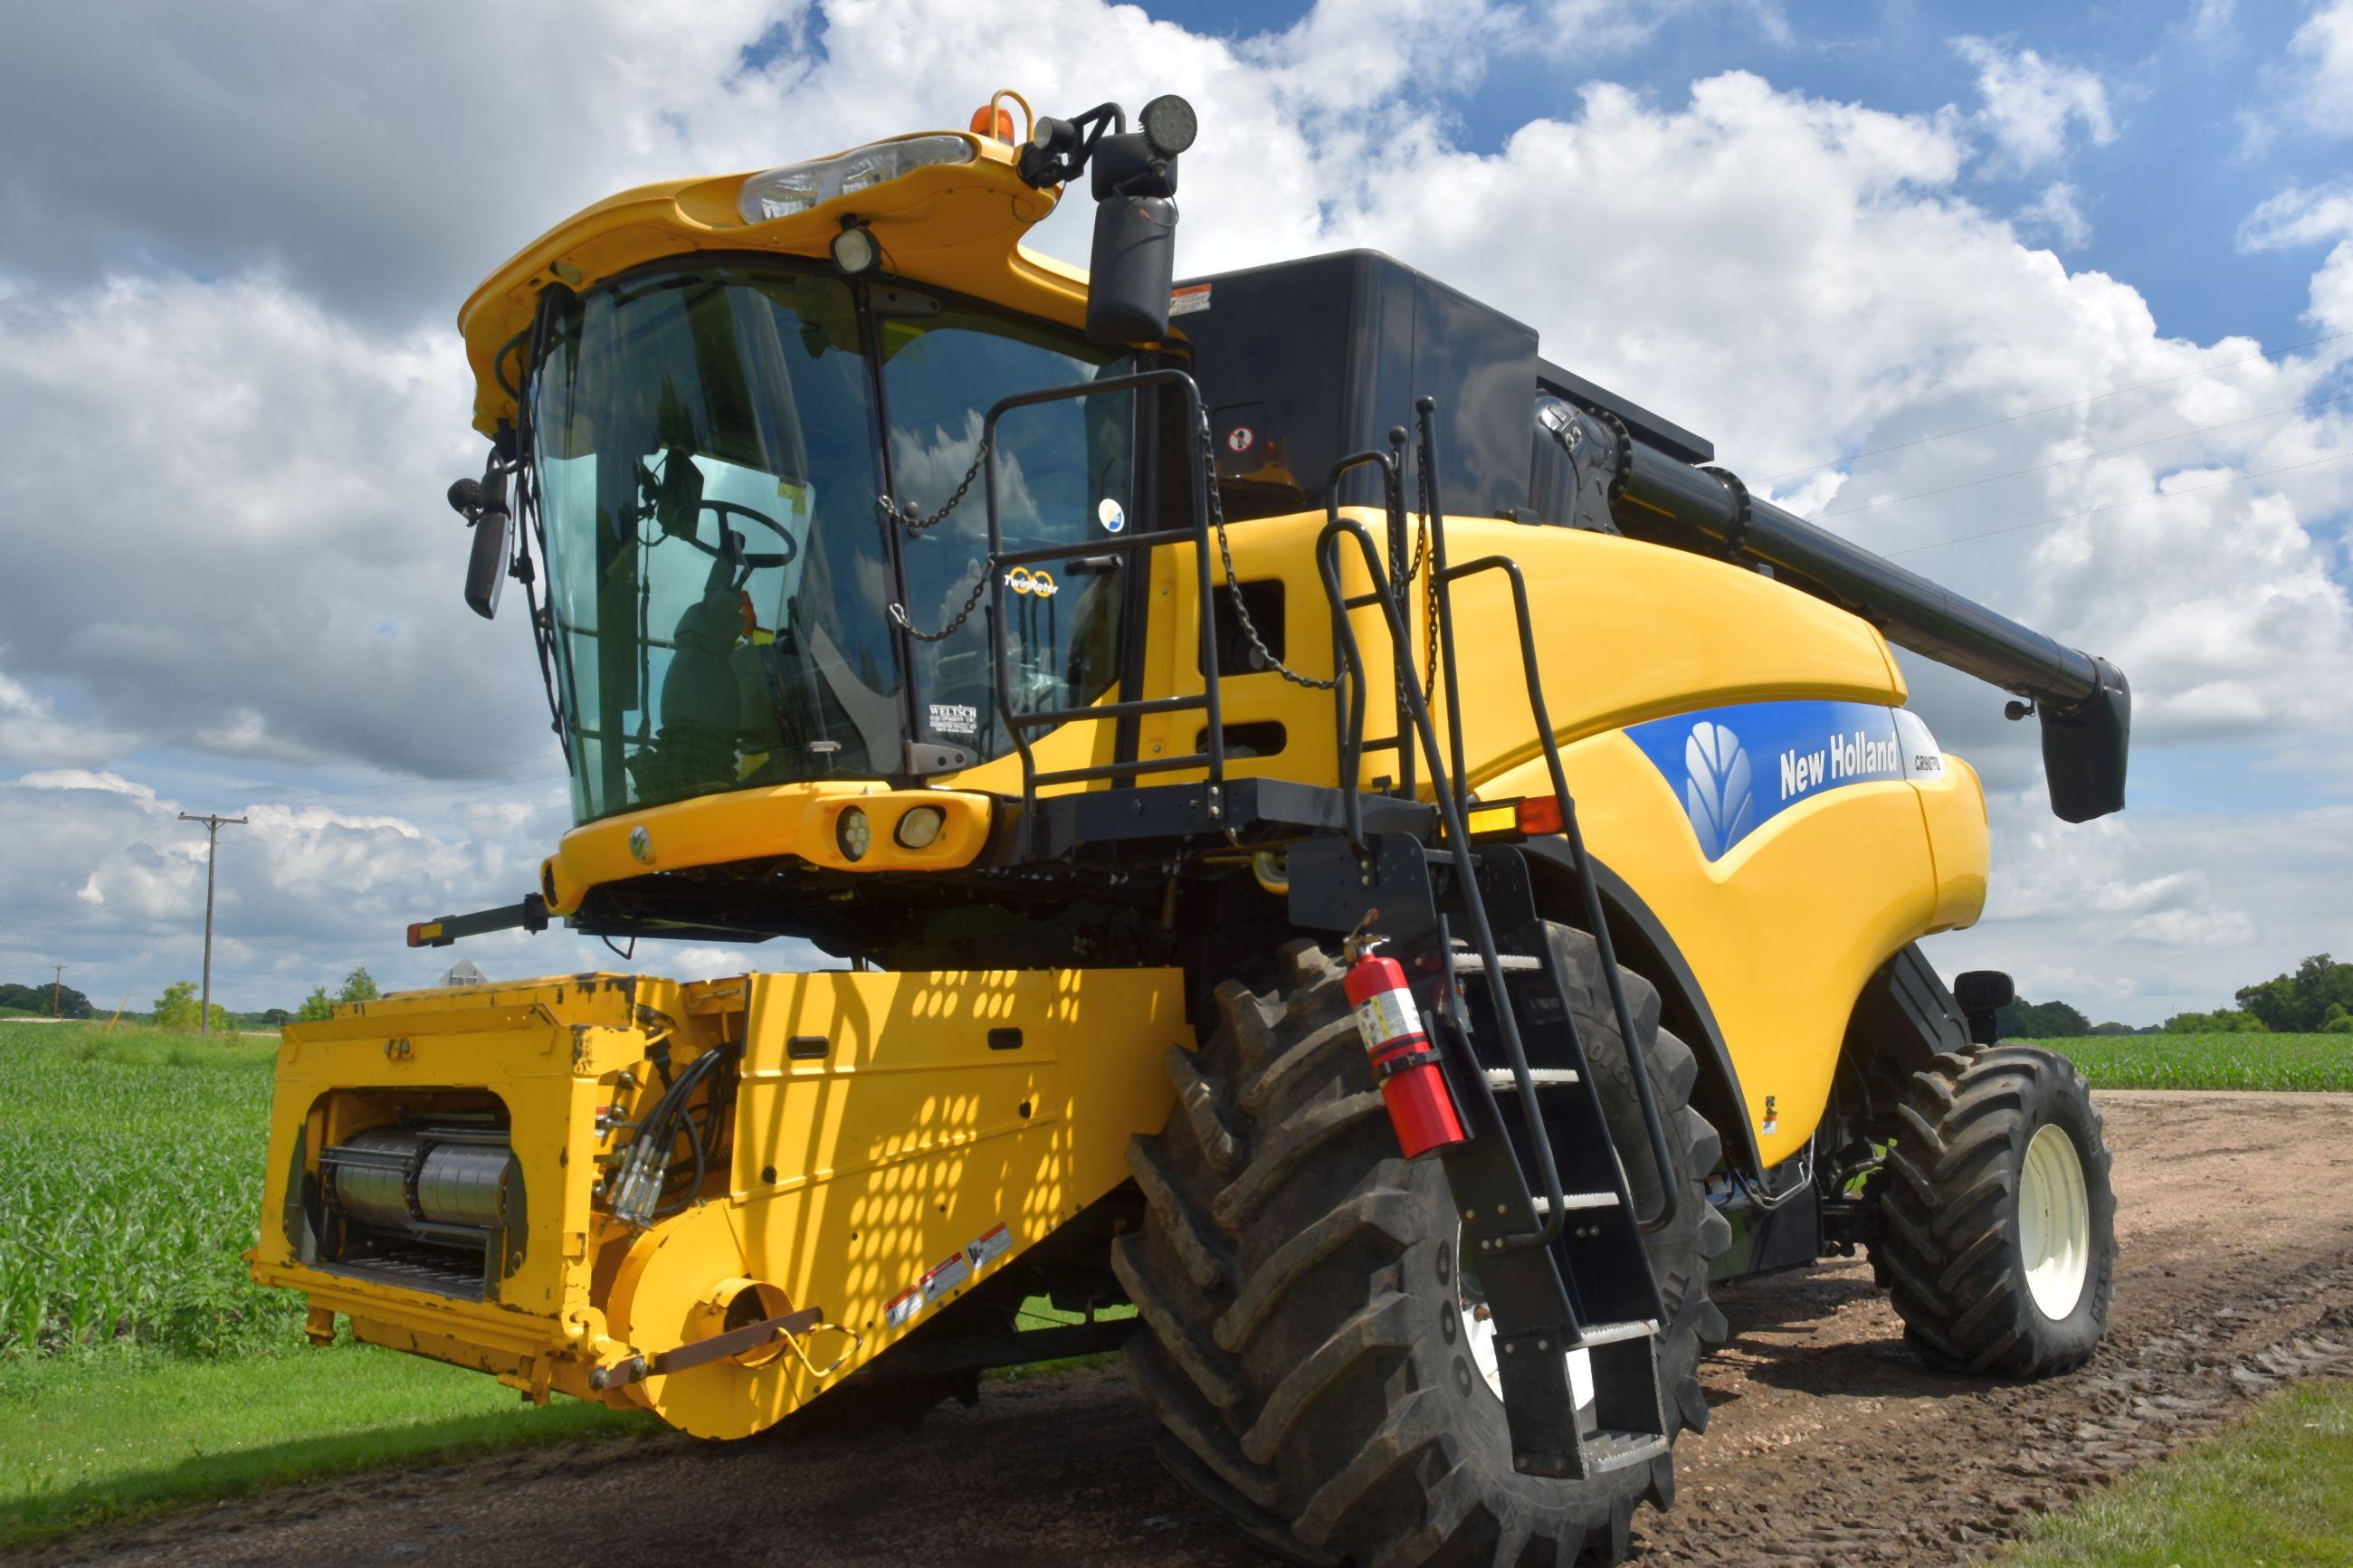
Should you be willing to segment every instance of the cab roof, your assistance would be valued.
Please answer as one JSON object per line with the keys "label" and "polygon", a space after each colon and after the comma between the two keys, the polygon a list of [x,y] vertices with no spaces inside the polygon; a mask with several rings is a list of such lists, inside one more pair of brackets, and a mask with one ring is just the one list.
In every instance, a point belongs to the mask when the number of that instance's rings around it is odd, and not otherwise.
{"label": "cab roof", "polygon": [[936,286],[1046,321],[1082,327],[1086,312],[1086,273],[1022,247],[1020,238],[1057,205],[1060,188],[1035,189],[1018,177],[1011,143],[968,132],[917,132],[956,135],[976,149],[970,163],[925,165],[879,185],[828,200],[798,214],[755,224],[744,222],[736,204],[744,184],[760,172],[656,183],[611,195],[563,221],[517,252],[480,285],[459,310],[459,322],[477,385],[473,424],[486,437],[515,419],[523,350],[519,339],[530,330],[541,291],[556,282],[582,291],[642,263],[702,252],[759,252],[821,259],[850,215],[872,230],[896,279]]}

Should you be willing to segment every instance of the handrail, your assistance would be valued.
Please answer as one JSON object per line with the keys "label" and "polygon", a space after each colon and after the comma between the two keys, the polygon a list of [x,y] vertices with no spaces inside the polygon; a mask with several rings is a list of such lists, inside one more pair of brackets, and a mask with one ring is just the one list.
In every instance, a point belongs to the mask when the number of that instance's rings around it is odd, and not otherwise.
{"label": "handrail", "polygon": [[[1418,687],[1409,682],[1401,692],[1430,766],[1434,795],[1477,948],[1488,975],[1498,980],[1495,1016],[1547,1202],[1536,1230],[1492,1238],[1500,1250],[1550,1247],[1559,1239],[1567,1221],[1567,1201],[1513,1008],[1499,984],[1504,970],[1476,877],[1476,871],[1457,793],[1445,777],[1445,766],[1429,710]],[[1340,517],[1336,498],[1327,500],[1327,521],[1316,539],[1317,563],[1334,615],[1335,637],[1343,651],[1356,696],[1354,710],[1360,724],[1366,668],[1345,605],[1346,596],[1339,580],[1338,539],[1344,534],[1356,542],[1375,591],[1394,647],[1403,651],[1409,646],[1389,581],[1372,538],[1360,523]],[[1353,804],[1356,793],[1352,781],[1344,781],[1345,792]]]}
{"label": "handrail", "polygon": [[[1653,1234],[1673,1222],[1681,1204],[1673,1163],[1641,1045],[1635,1030],[1610,935],[1543,694],[1527,587],[1518,563],[1507,556],[1491,555],[1440,571],[1438,580],[1450,594],[1452,583],[1490,570],[1503,573],[1512,592],[1521,646],[1525,690],[1557,805],[1615,1017],[1625,1045],[1647,1139],[1662,1179],[1662,1201],[1659,1214],[1640,1226],[1644,1234]],[[1550,975],[1566,998],[1566,977],[1558,973],[1556,956],[1547,942],[1544,959]]]}
{"label": "handrail", "polygon": [[[1352,845],[1363,847],[1362,811],[1358,783],[1366,745],[1364,740],[1365,680],[1360,668],[1353,679],[1335,682],[1333,688],[1338,755],[1337,781],[1343,795],[1344,822]],[[1372,467],[1380,469],[1387,518],[1393,542],[1402,528],[1402,471],[1397,454],[1366,449],[1340,458],[1331,468],[1326,494],[1336,499],[1341,478],[1356,468]],[[1387,602],[1396,598],[1386,578],[1377,572],[1374,594],[1356,602],[1333,595],[1333,615],[1343,620],[1353,608],[1367,607],[1375,595]],[[1402,690],[1394,737],[1375,748],[1394,745],[1399,755],[1399,775],[1409,777],[1411,752],[1406,742]],[[1337,518],[1337,500],[1327,502],[1327,516]],[[1409,664],[1401,677],[1410,684]],[[1406,644],[1396,645],[1401,656]]]}
{"label": "handrail", "polygon": [[[1021,759],[1024,831],[1035,832],[1039,784],[1121,779],[1207,763],[1207,808],[1211,820],[1222,820],[1225,750],[1209,555],[1211,546],[1203,410],[1198,384],[1182,369],[1160,367],[1115,377],[1009,395],[989,407],[982,433],[988,554],[989,631],[997,712]],[[1173,386],[1184,400],[1188,458],[1193,459],[1192,528],[1166,528],[1088,543],[1089,550],[1126,553],[1187,538],[1195,542],[1200,665],[1204,685],[1199,698],[1133,699],[1075,709],[1017,710],[1012,701],[1004,566],[1032,557],[1042,559],[1068,551],[1038,547],[1006,552],[997,495],[997,424],[1010,411],[1048,403],[1138,390],[1150,386]],[[1198,757],[1145,763],[1132,757],[1104,764],[1039,774],[1028,731],[1071,721],[1089,721],[1196,708],[1206,715],[1206,744]]]}

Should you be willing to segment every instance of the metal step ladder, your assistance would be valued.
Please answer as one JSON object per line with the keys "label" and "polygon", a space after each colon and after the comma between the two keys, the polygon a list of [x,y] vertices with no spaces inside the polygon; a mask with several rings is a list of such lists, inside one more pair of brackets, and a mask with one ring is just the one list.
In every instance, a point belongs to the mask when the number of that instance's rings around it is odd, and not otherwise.
{"label": "metal step ladder", "polygon": [[[1395,750],[1399,792],[1411,793],[1419,761],[1443,828],[1435,847],[1400,834],[1366,835],[1354,810],[1345,833],[1292,850],[1294,913],[1303,884],[1331,889],[1322,924],[1377,931],[1411,981],[1470,1138],[1440,1152],[1461,1218],[1463,1268],[1474,1271],[1496,1330],[1497,1366],[1517,1469],[1540,1476],[1583,1478],[1646,1462],[1667,1451],[1670,1415],[1654,1354],[1665,1313],[1643,1238],[1675,1218],[1679,1186],[1545,705],[1525,584],[1514,563],[1497,555],[1454,566],[1447,560],[1431,415],[1434,403],[1419,399],[1417,460],[1427,552],[1417,552],[1436,626],[1440,668],[1425,689],[1415,678],[1404,613],[1413,578],[1392,579],[1368,530],[1338,511],[1339,476],[1356,466],[1378,468],[1388,502],[1388,562],[1406,561],[1402,431],[1392,433],[1390,451],[1357,453],[1336,466],[1317,557],[1334,626],[1341,783],[1353,806],[1366,752]],[[1441,749],[1430,711],[1433,700],[1458,712],[1451,588],[1466,576],[1500,574],[1514,593],[1525,688],[1605,977],[1607,995],[1586,1000],[1606,1007],[1624,1042],[1644,1121],[1645,1148],[1625,1152],[1660,1172],[1661,1211],[1639,1215],[1577,1027],[1576,989],[1536,910],[1525,857],[1515,843],[1472,843],[1464,828],[1463,742],[1458,724]],[[1366,665],[1349,616],[1376,607],[1396,656],[1395,728],[1388,738],[1366,740]],[[1352,542],[1370,590],[1347,595],[1339,570],[1341,544]]]}

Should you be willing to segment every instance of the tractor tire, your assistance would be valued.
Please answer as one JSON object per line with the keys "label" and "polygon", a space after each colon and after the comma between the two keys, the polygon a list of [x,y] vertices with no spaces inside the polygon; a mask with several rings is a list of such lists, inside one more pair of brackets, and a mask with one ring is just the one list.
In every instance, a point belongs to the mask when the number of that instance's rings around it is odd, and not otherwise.
{"label": "tractor tire", "polygon": [[[1578,1481],[1525,1476],[1514,1470],[1503,1404],[1474,1365],[1459,1276],[1457,1220],[1440,1163],[1403,1160],[1343,992],[1343,966],[1314,942],[1283,950],[1280,994],[1261,996],[1231,981],[1216,993],[1222,1021],[1198,1052],[1173,1048],[1167,1060],[1178,1100],[1162,1131],[1133,1142],[1129,1163],[1147,1204],[1146,1225],[1114,1243],[1113,1264],[1143,1321],[1123,1355],[1135,1390],[1163,1425],[1158,1452],[1176,1475],[1262,1546],[1294,1562],[1391,1568],[1425,1564],[1570,1564],[1583,1550],[1620,1558],[1640,1501],[1668,1507],[1673,1497],[1672,1456]],[[1660,1028],[1657,992],[1630,973],[1625,980],[1684,1194],[1675,1223],[1646,1239],[1669,1315],[1656,1347],[1670,1428],[1704,1428],[1707,1413],[1694,1370],[1703,1342],[1723,1340],[1725,1321],[1707,1296],[1707,1260],[1730,1244],[1729,1227],[1705,1201],[1702,1179],[1719,1159],[1719,1135],[1687,1102],[1697,1064],[1686,1046]],[[1609,1100],[1632,1103],[1632,1084],[1590,937],[1554,926],[1588,1063]]]}
{"label": "tractor tire", "polygon": [[1936,1056],[1930,1069],[1915,1074],[1898,1113],[1903,1126],[1877,1178],[1883,1222],[1872,1261],[1918,1353],[1941,1370],[2029,1380],[2072,1370],[2089,1359],[2105,1331],[2113,1289],[2115,1201],[2101,1117],[2084,1078],[2065,1057],[2038,1047],[2007,1044]]}

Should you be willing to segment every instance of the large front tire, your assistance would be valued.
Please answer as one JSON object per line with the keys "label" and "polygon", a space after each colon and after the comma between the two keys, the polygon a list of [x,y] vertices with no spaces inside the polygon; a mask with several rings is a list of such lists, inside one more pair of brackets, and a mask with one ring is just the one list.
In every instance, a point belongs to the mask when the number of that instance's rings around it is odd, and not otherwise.
{"label": "large front tire", "polygon": [[2089,1359],[2105,1331],[2113,1288],[2115,1200],[2100,1113],[2081,1074],[2065,1057],[2036,1047],[2002,1045],[1937,1056],[1929,1069],[1915,1075],[1900,1111],[1903,1126],[1879,1178],[1884,1220],[1873,1261],[1914,1346],[1932,1364],[1951,1371],[2027,1379],[2067,1372]]}
{"label": "large front tire", "polygon": [[[1130,1163],[1149,1206],[1146,1227],[1118,1241],[1113,1261],[1145,1324],[1124,1352],[1130,1380],[1164,1426],[1160,1451],[1177,1475],[1261,1544],[1297,1561],[1393,1568],[1421,1564],[1567,1564],[1589,1547],[1620,1557],[1637,1504],[1672,1501],[1672,1456],[1579,1482],[1524,1476],[1514,1471],[1502,1404],[1477,1367],[1459,1271],[1457,1226],[1441,1167],[1402,1159],[1343,994],[1340,965],[1313,942],[1286,949],[1281,994],[1262,997],[1231,982],[1217,993],[1223,1020],[1199,1052],[1171,1051],[1178,1103],[1163,1131],[1134,1142]],[[1656,1342],[1670,1431],[1706,1421],[1695,1369],[1702,1341],[1723,1338],[1723,1320],[1706,1296],[1706,1259],[1728,1245],[1729,1231],[1705,1201],[1701,1180],[1719,1157],[1718,1135],[1687,1102],[1697,1066],[1687,1047],[1660,1028],[1657,993],[1630,973],[1626,981],[1684,1194],[1675,1223],[1647,1239],[1669,1317]],[[1555,927],[1589,1064],[1609,1102],[1630,1099],[1632,1084],[1589,937]],[[1641,1212],[1651,1165],[1628,1156]]]}

